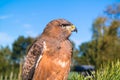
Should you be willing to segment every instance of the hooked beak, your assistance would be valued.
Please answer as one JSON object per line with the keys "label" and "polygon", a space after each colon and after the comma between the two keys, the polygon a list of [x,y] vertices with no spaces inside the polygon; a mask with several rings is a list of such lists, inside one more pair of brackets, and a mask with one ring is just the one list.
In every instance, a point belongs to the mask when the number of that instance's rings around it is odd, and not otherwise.
{"label": "hooked beak", "polygon": [[77,34],[77,28],[73,25],[72,24],[71,29],[72,32],[76,32]]}
{"label": "hooked beak", "polygon": [[78,31],[76,27],[72,32],[76,32],[77,34]]}

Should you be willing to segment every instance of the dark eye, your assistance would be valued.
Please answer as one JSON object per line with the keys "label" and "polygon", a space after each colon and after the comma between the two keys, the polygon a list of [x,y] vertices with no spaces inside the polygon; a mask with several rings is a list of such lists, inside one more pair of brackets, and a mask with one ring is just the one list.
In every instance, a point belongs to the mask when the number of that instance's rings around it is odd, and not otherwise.
{"label": "dark eye", "polygon": [[60,24],[59,26],[63,27],[70,26],[72,24]]}

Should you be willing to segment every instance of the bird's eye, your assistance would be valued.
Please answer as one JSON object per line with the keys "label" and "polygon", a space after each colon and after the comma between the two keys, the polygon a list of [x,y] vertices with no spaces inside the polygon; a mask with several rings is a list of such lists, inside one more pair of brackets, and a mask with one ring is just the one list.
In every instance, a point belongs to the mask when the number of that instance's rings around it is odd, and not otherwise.
{"label": "bird's eye", "polygon": [[70,26],[72,24],[60,24],[61,28],[62,27]]}

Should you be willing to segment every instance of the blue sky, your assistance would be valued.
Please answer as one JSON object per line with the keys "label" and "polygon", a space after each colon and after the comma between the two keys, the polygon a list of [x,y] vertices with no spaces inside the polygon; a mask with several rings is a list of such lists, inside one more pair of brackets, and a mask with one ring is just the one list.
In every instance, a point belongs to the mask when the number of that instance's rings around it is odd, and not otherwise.
{"label": "blue sky", "polygon": [[54,19],[63,18],[67,19],[68,20],[74,24],[78,29],[78,33],[73,33],[71,37],[69,38],[72,40],[76,43],[77,46],[84,42],[89,41],[91,40],[92,34],[91,29],[93,21],[99,16],[102,16],[105,9],[107,5],[109,5],[120,2],[119,0],[0,0],[0,45],[4,46],[8,45],[11,46],[14,41],[15,40],[21,35],[25,36],[26,37],[28,36],[35,37],[41,34],[47,23]]}

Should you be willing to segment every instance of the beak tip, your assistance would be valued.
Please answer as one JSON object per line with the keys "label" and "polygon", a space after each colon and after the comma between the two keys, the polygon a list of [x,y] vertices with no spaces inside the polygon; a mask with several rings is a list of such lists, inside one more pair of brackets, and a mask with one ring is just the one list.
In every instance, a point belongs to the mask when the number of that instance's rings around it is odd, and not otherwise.
{"label": "beak tip", "polygon": [[74,32],[76,32],[77,34],[78,31],[76,27],[74,30]]}
{"label": "beak tip", "polygon": [[77,33],[78,31],[76,28],[75,32]]}

